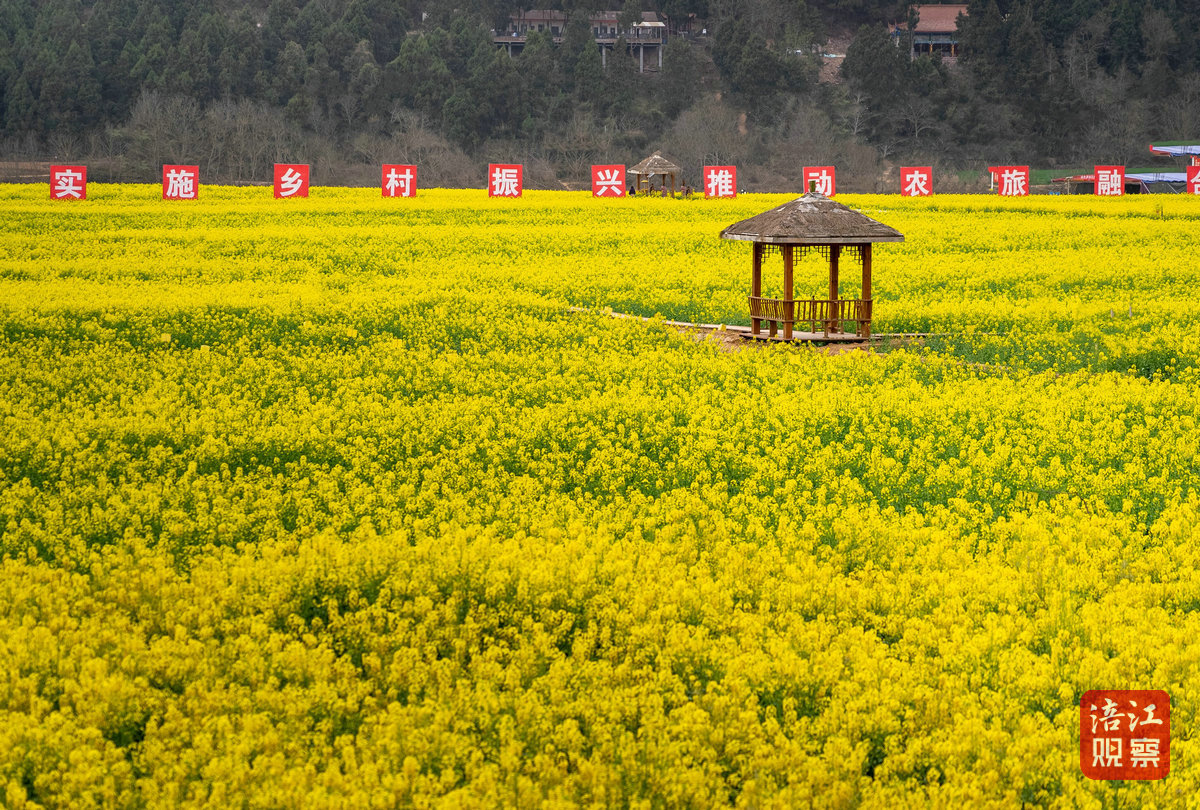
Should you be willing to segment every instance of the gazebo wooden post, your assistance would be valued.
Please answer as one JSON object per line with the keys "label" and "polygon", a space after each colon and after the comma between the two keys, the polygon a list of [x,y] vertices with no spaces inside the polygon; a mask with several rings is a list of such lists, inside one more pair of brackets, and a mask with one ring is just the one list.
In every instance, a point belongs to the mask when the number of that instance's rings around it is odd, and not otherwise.
{"label": "gazebo wooden post", "polygon": [[839,265],[841,245],[830,245],[829,250],[830,269],[829,286],[828,320],[825,329],[826,335],[831,331],[836,332],[840,331],[840,327],[838,299],[839,295]]}
{"label": "gazebo wooden post", "polygon": [[782,252],[784,264],[784,318],[784,340],[791,340],[793,335],[794,304],[793,291],[793,245],[787,244],[782,246]]}
{"label": "gazebo wooden post", "polygon": [[862,337],[871,337],[871,322],[873,306],[872,302],[871,279],[871,257],[872,243],[866,243],[861,246],[862,266],[862,273],[861,294],[863,310],[861,314],[863,318],[862,331]]}
{"label": "gazebo wooden post", "polygon": [[[752,246],[752,283],[751,294],[752,298],[757,299],[761,298],[762,243],[755,242]],[[752,316],[752,334],[759,335],[761,330],[761,320]],[[751,307],[752,313],[757,309],[759,302],[755,299]]]}

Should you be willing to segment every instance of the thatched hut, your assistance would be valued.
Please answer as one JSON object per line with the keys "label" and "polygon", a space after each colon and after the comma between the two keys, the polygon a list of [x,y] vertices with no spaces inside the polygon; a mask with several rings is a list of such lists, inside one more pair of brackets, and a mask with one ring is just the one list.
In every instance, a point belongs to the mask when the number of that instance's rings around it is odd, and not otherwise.
{"label": "thatched hut", "polygon": [[[871,292],[872,244],[876,242],[904,242],[904,236],[897,231],[817,192],[810,192],[788,203],[727,227],[721,233],[721,238],[753,242],[751,294],[749,300],[751,319],[751,337],[761,337],[761,320],[769,321],[769,339],[793,340],[793,324],[805,323],[810,331],[800,339],[850,339],[869,338],[871,333],[872,303]],[[815,251],[829,260],[829,290],[827,299],[794,299],[793,294],[793,263],[798,249],[801,257]],[[761,272],[764,253],[773,250],[781,251],[784,267],[783,299],[761,297]],[[861,264],[862,275],[861,298],[841,300],[838,289],[840,262],[845,255],[856,256]],[[779,323],[784,327],[782,336],[776,335]]]}
{"label": "thatched hut", "polygon": [[657,151],[650,156],[627,171],[635,177],[635,193],[642,193],[653,191],[653,180],[657,177],[659,181],[659,191],[665,190],[668,177],[669,178],[671,194],[675,194],[678,179],[682,177],[682,168]]}

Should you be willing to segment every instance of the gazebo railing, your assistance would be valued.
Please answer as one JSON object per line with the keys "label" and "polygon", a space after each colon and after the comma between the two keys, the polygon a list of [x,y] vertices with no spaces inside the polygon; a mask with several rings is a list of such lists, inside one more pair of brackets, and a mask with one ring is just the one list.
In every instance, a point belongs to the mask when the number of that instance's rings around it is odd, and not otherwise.
{"label": "gazebo railing", "polygon": [[869,335],[873,299],[778,299],[749,296],[751,319],[770,321],[770,333],[774,337],[777,324],[804,325],[809,332],[829,334],[854,334],[860,336]]}

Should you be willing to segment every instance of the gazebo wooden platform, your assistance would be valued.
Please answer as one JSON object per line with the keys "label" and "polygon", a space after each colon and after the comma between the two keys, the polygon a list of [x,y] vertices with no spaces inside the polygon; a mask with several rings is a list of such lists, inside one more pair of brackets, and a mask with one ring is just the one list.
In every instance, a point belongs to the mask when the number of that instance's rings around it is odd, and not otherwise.
{"label": "gazebo wooden platform", "polygon": [[653,179],[658,176],[660,184],[659,191],[665,190],[667,180],[669,176],[672,197],[676,191],[677,179],[682,176],[682,168],[662,155],[660,151],[655,151],[652,155],[628,170],[628,173],[635,176],[635,191],[640,194],[653,191]]}
{"label": "gazebo wooden platform", "polygon": [[[894,229],[814,191],[776,208],[725,228],[720,238],[752,242],[752,280],[749,301],[751,328],[748,338],[776,340],[862,341],[870,339],[873,302],[871,295],[872,244],[876,242],[904,242],[904,236]],[[829,266],[829,290],[827,298],[794,298],[793,267],[797,252],[801,258],[815,252],[827,259]],[[761,272],[764,255],[777,249],[782,255],[784,268],[783,298],[762,298]],[[862,277],[860,298],[844,299],[839,297],[839,274],[844,257],[855,257],[861,265]],[[769,323],[769,334],[762,335],[762,321]],[[795,331],[798,323],[806,327],[805,331]]]}

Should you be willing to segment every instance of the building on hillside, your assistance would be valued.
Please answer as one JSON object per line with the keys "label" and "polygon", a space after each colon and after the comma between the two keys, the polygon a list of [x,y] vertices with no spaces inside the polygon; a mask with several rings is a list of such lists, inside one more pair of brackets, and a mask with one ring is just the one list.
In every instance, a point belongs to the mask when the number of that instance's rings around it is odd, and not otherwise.
{"label": "building on hillside", "polygon": [[[616,45],[619,38],[624,38],[628,52],[638,61],[639,72],[661,70],[663,63],[663,52],[667,39],[667,25],[663,17],[655,12],[643,12],[641,21],[628,28],[621,28],[619,11],[594,12],[589,19],[592,36],[601,51],[603,65],[607,66],[607,55]],[[503,31],[492,32],[495,45],[505,48],[510,57],[520,53],[530,33],[541,32],[548,33],[556,45],[562,43],[568,18],[566,12],[551,10],[519,11],[511,15],[508,27]]]}
{"label": "building on hillside", "polygon": [[[956,62],[958,55],[958,18],[967,16],[968,8],[966,4],[950,5],[934,5],[923,4],[910,6],[918,19],[911,35],[911,57],[940,54],[943,61]],[[909,41],[908,22],[901,22],[890,26],[890,32],[898,48]]]}

